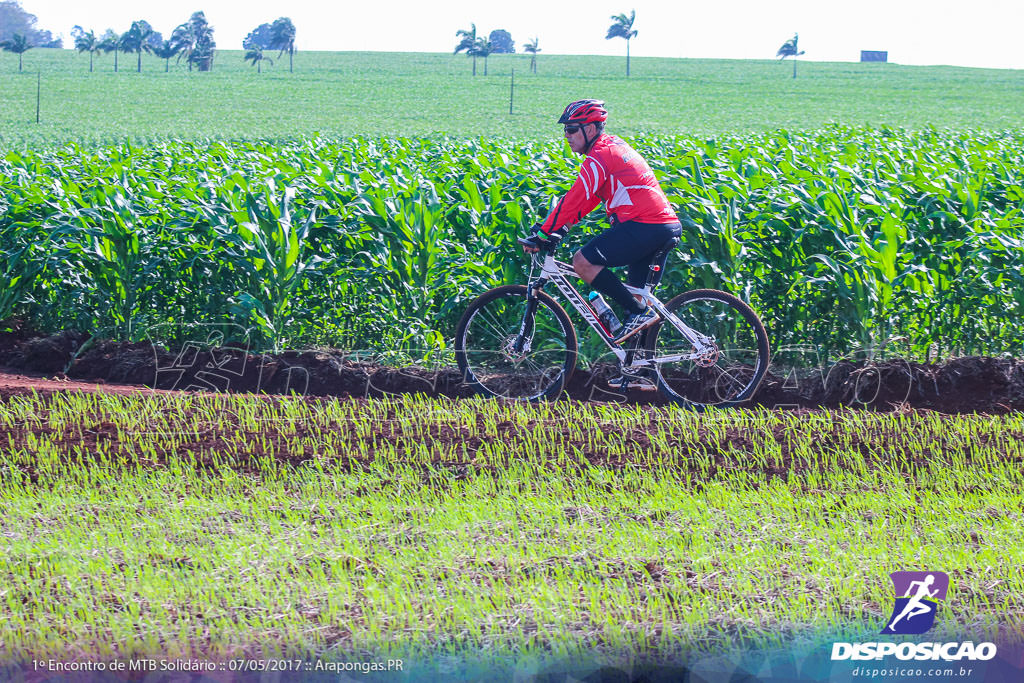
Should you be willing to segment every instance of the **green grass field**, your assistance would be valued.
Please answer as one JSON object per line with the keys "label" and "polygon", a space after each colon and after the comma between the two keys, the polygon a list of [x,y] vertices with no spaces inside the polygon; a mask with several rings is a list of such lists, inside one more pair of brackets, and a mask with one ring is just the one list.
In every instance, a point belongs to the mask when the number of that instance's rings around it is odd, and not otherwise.
{"label": "green grass field", "polygon": [[[0,113],[0,146],[40,148],[71,141],[108,143],[130,138],[137,144],[159,139],[216,139],[295,138],[319,133],[331,137],[363,134],[404,136],[443,132],[458,136],[550,137],[560,133],[554,122],[569,98],[593,96],[607,100],[612,110],[611,130],[626,135],[645,133],[714,135],[779,129],[816,129],[830,122],[874,126],[1002,129],[1020,126],[1019,112],[1024,110],[1024,71],[845,63],[800,63],[798,79],[792,79],[789,62],[634,58],[631,78],[624,76],[624,58],[539,55],[538,75],[529,74],[527,55],[492,55],[485,78],[481,60],[476,78],[471,75],[471,60],[463,55],[373,53],[299,53],[293,74],[288,73],[286,59],[261,74],[242,60],[241,51],[219,51],[212,73],[190,73],[181,64],[164,73],[164,62],[145,54],[142,74],[136,73],[134,55],[123,55],[116,75],[109,55],[96,58],[94,73],[88,73],[88,56],[72,52],[36,49],[25,54],[25,73],[18,74],[15,55],[0,53],[0,89],[5,95]],[[41,124],[35,124],[37,71],[41,72]],[[510,72],[516,70],[515,113],[509,114]]]}

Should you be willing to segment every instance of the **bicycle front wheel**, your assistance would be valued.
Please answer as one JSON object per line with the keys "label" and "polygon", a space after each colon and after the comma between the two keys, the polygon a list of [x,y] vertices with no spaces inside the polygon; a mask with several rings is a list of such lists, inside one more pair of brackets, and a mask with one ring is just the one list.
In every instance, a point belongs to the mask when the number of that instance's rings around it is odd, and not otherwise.
{"label": "bicycle front wheel", "polygon": [[482,394],[492,397],[531,401],[556,398],[566,385],[576,365],[577,353],[576,333],[564,309],[547,294],[539,291],[535,297],[528,297],[528,287],[521,285],[508,285],[489,290],[472,302],[456,326],[455,355],[464,380]]}
{"label": "bicycle front wheel", "polygon": [[694,332],[709,339],[708,348],[697,358],[694,346],[672,322],[663,320],[650,328],[646,341],[648,356],[654,359],[659,390],[674,402],[698,409],[710,406],[724,407],[744,402],[752,397],[767,370],[770,352],[767,334],[755,312],[744,302],[731,294],[715,290],[694,290],[675,297],[665,307]]}

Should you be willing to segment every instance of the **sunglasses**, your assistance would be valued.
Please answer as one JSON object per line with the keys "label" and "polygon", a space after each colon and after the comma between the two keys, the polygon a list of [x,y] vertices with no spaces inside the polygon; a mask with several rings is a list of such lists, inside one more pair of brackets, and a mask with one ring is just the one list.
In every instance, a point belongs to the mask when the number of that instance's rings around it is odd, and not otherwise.
{"label": "sunglasses", "polygon": [[571,135],[577,133],[581,128],[581,126],[575,125],[569,125],[564,127],[564,132]]}

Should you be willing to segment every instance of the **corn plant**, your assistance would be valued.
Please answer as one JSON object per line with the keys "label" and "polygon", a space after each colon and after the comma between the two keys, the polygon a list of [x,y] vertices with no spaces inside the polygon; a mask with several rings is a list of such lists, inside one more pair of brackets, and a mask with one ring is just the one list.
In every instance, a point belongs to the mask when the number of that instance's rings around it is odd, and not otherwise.
{"label": "corn plant", "polygon": [[293,313],[294,297],[304,279],[314,271],[323,259],[310,253],[307,237],[316,220],[316,213],[312,209],[295,225],[292,218],[292,205],[295,189],[287,186],[278,197],[275,184],[270,182],[261,197],[247,190],[244,195],[244,214],[237,209],[228,214],[233,219],[245,218],[235,225],[235,232],[224,254],[249,275],[250,290],[239,294],[233,310],[248,317],[255,323],[265,339],[277,350],[285,340],[284,328]]}
{"label": "corn plant", "polygon": [[161,271],[167,264],[159,244],[159,232],[149,225],[151,218],[143,209],[143,204],[138,202],[119,185],[110,185],[95,188],[71,199],[65,211],[51,218],[58,226],[55,234],[56,248],[52,253],[50,268],[92,288],[100,329],[119,338],[133,340],[138,337],[138,316]]}

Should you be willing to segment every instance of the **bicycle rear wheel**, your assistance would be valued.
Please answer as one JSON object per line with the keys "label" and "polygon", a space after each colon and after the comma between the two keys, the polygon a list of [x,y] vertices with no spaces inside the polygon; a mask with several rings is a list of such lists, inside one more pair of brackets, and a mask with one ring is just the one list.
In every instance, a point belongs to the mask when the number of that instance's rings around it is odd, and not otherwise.
{"label": "bicycle rear wheel", "polygon": [[521,400],[555,399],[564,388],[575,368],[577,356],[577,342],[575,330],[563,308],[543,291],[533,298],[528,297],[528,287],[521,285],[510,285],[496,288],[484,293],[470,304],[456,327],[455,355],[464,380],[485,396]]}
{"label": "bicycle rear wheel", "polygon": [[695,332],[710,338],[714,345],[700,358],[660,362],[659,358],[693,354],[695,350],[690,341],[670,322],[663,320],[650,328],[647,334],[646,349],[655,362],[658,389],[667,397],[677,403],[698,409],[710,406],[724,407],[744,402],[752,397],[767,370],[770,352],[767,334],[755,312],[744,302],[731,294],[715,290],[694,290],[675,297],[665,307]]}

